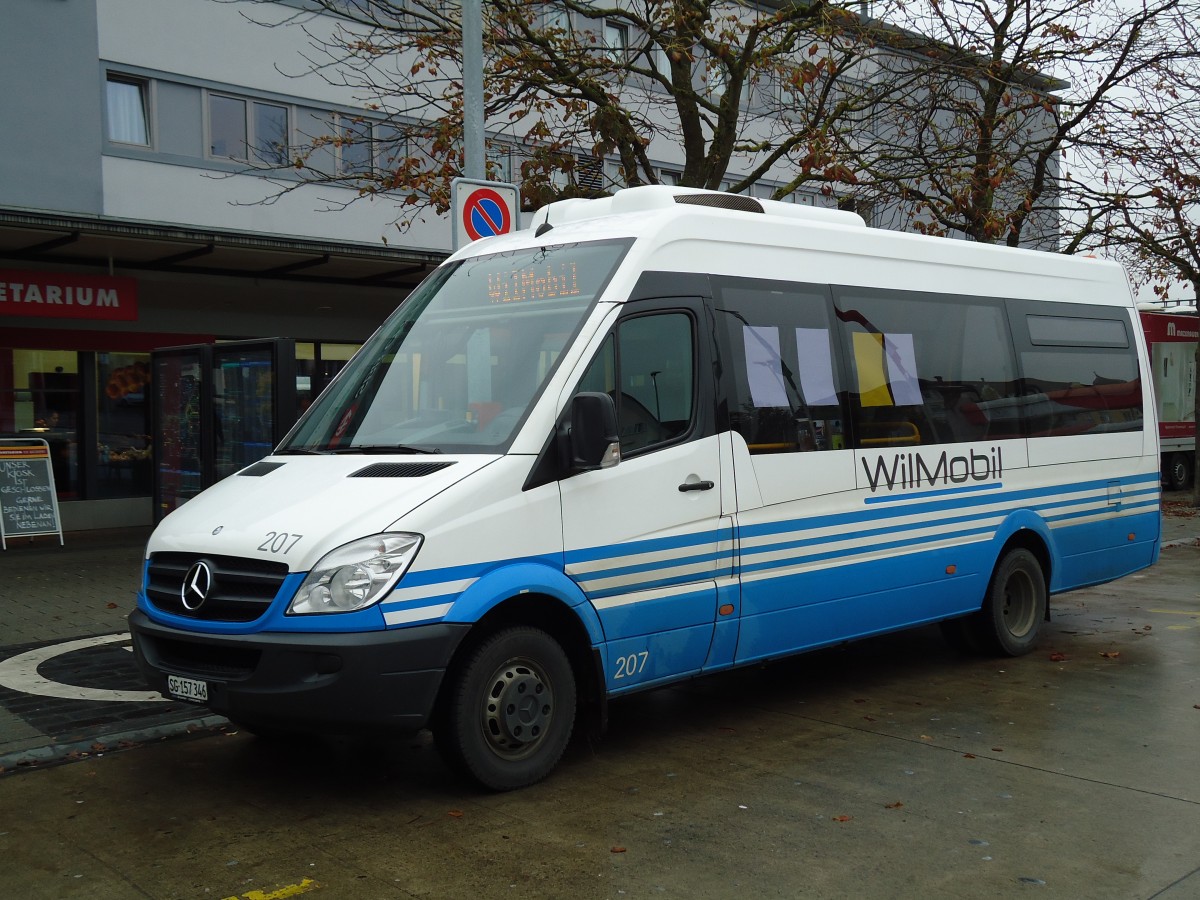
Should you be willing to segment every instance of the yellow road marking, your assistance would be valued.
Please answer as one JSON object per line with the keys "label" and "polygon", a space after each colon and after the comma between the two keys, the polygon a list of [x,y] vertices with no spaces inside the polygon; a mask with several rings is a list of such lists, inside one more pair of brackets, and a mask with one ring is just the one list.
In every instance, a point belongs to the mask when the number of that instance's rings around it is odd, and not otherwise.
{"label": "yellow road marking", "polygon": [[[1191,610],[1150,610],[1160,616],[1186,616],[1190,619],[1196,619],[1196,622],[1200,622],[1200,612],[1194,612]],[[1168,625],[1165,630],[1172,631],[1191,631],[1196,625]]]}
{"label": "yellow road marking", "polygon": [[244,894],[226,898],[223,900],[284,900],[305,893],[320,886],[317,882],[306,877],[299,884],[289,885],[269,893],[258,890],[251,890]]}

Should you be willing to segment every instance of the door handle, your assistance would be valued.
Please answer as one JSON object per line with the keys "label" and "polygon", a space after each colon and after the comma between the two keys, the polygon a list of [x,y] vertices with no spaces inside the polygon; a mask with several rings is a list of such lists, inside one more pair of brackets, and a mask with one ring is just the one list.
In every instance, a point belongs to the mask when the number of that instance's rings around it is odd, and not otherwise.
{"label": "door handle", "polygon": [[680,492],[699,491],[706,491],[714,488],[716,484],[712,481],[704,480],[705,481],[687,482],[679,485],[678,489]]}

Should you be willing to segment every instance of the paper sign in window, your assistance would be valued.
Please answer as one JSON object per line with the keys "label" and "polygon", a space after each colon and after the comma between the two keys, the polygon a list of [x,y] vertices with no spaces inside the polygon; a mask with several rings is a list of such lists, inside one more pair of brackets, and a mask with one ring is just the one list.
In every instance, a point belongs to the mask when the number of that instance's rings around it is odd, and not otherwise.
{"label": "paper sign in window", "polygon": [[888,386],[884,363],[884,338],[883,334],[856,332],[851,335],[861,406],[866,407],[889,406],[894,405]]}
{"label": "paper sign in window", "polygon": [[796,337],[801,385],[806,403],[813,406],[826,405],[837,405],[838,401],[834,384],[832,359],[827,329],[796,328]]}
{"label": "paper sign in window", "polygon": [[747,375],[752,401],[756,407],[789,407],[783,376],[779,333],[777,328],[769,326],[754,326],[744,325],[743,330]]}
{"label": "paper sign in window", "polygon": [[885,338],[885,347],[887,359],[888,379],[896,405],[921,405],[923,400],[918,381],[913,338],[912,334],[887,334]]}

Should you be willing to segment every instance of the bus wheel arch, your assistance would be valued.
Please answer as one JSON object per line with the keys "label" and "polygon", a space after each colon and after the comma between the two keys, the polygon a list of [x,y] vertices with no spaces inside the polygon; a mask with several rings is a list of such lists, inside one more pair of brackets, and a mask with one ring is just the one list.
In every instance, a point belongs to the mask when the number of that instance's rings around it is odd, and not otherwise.
{"label": "bus wheel arch", "polygon": [[1014,657],[1024,655],[1033,650],[1038,640],[1042,623],[1049,620],[1050,553],[1042,538],[1025,528],[1011,535],[999,553],[987,586],[980,611],[971,617],[968,626],[974,633],[975,642],[989,654]]}
{"label": "bus wheel arch", "polygon": [[[605,725],[606,709],[601,659],[578,616],[560,601],[549,595],[526,593],[499,603],[474,625],[448,665],[431,720],[436,747],[449,765],[488,789],[502,791],[523,787],[541,780],[553,769],[574,732],[600,733]],[[552,694],[554,708],[539,712],[530,707],[523,713],[507,701],[528,704],[527,691]],[[517,734],[522,714],[530,726],[548,728],[547,734]],[[490,710],[489,692],[502,698],[509,709]]]}

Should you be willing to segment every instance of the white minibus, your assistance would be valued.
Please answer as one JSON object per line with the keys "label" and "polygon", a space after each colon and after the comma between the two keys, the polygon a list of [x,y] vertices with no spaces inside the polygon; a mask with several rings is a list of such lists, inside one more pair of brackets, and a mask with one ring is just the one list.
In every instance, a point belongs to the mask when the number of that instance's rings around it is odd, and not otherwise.
{"label": "white minibus", "polygon": [[1145,349],[1126,276],[1116,263],[870,229],[854,214],[705,191],[651,186],[541,208],[528,230],[476,242],[454,254],[397,307],[270,456],[223,480],[166,517],[151,536],[131,630],[144,676],[166,696],[204,705],[255,733],[411,732],[428,727],[449,763],[491,790],[515,789],[547,776],[576,729],[602,727],[612,697],[925,623],[939,623],[951,641],[972,650],[1017,656],[1035,647],[1051,595],[1117,578],[1155,562],[1160,539],[1158,446]]}

